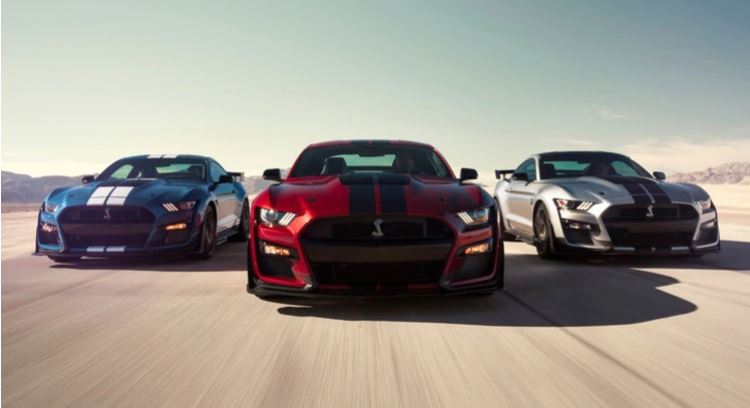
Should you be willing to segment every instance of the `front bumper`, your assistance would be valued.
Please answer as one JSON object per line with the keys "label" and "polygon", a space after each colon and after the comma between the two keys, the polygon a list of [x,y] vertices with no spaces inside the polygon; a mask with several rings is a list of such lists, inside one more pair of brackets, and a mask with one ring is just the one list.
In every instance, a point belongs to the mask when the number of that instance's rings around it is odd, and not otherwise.
{"label": "front bumper", "polygon": [[[38,254],[98,257],[116,257],[139,256],[158,254],[179,254],[193,252],[198,243],[201,219],[197,213],[189,212],[174,214],[160,214],[151,219],[124,221],[86,220],[69,220],[59,214],[41,212],[39,216],[36,245]],[[168,232],[164,226],[185,223],[187,228]],[[41,227],[45,224],[54,228],[55,232],[45,232]],[[91,211],[98,210],[93,207]]]}
{"label": "front bumper", "polygon": [[[329,241],[304,238],[306,225],[293,225],[288,228],[271,228],[256,224],[249,245],[249,280],[248,289],[258,294],[276,294],[302,296],[397,296],[430,295],[494,290],[502,278],[502,265],[498,266],[498,262],[502,262],[502,243],[496,239],[496,233],[492,227],[469,231],[459,231],[460,225],[450,225],[452,233],[451,239],[435,239],[391,242]],[[489,252],[477,255],[464,255],[463,250],[468,246],[483,242],[491,243]],[[289,249],[289,256],[264,255],[264,244]]]}

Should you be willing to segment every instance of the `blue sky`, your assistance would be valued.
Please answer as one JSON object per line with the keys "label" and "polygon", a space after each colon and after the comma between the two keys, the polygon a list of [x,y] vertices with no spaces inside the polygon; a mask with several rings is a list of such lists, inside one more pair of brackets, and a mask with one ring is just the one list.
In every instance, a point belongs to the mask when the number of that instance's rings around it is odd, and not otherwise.
{"label": "blue sky", "polygon": [[307,143],[342,138],[410,139],[432,143],[445,154],[453,167],[474,167],[482,171],[513,166],[530,153],[555,149],[606,149],[626,152],[652,169],[694,170],[731,160],[750,158],[750,1],[500,1],[494,2],[212,1],[130,1],[126,2],[15,0],[2,3],[2,169],[36,175],[95,173],[120,156],[144,153],[195,153],[212,155],[231,169],[255,174],[267,167],[287,167]]}

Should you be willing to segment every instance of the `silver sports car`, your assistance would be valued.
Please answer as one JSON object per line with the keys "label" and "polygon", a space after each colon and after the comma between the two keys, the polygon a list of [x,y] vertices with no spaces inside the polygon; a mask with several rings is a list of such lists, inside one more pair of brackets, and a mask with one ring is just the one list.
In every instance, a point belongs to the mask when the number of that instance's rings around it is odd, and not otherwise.
{"label": "silver sports car", "polygon": [[504,240],[520,239],[534,245],[541,258],[552,258],[563,252],[583,252],[613,254],[675,254],[696,255],[720,249],[717,211],[707,192],[693,184],[666,182],[664,172],[654,172],[652,176],[641,166],[626,156],[609,152],[570,151],[537,154],[529,158],[514,170],[496,170],[497,184],[494,193],[501,235]]}

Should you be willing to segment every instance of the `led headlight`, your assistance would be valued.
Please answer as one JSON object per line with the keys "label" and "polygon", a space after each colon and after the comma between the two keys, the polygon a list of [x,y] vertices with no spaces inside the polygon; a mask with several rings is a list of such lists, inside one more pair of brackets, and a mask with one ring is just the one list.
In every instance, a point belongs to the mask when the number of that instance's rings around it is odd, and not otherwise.
{"label": "led headlight", "polygon": [[192,210],[195,206],[197,202],[195,201],[185,201],[183,202],[178,202],[174,203],[170,202],[164,203],[162,204],[163,208],[169,212],[175,212]]}
{"label": "led headlight", "polygon": [[455,214],[468,226],[472,226],[484,224],[488,222],[489,218],[489,208],[482,208],[474,210],[461,212]]}
{"label": "led headlight", "polygon": [[587,211],[595,204],[594,202],[573,200],[563,199],[555,199],[554,201],[558,209],[565,209],[581,211]]}
{"label": "led headlight", "polygon": [[48,202],[45,201],[44,204],[44,211],[50,213],[54,213],[58,206],[58,204],[55,204]]}
{"label": "led headlight", "polygon": [[284,212],[273,210],[275,209],[260,208],[259,213],[259,217],[261,222],[265,225],[269,227],[280,226],[287,226],[293,221],[297,214],[290,212]]}
{"label": "led headlight", "polygon": [[710,198],[709,199],[697,201],[702,209],[705,210],[710,209],[712,205],[712,202]]}

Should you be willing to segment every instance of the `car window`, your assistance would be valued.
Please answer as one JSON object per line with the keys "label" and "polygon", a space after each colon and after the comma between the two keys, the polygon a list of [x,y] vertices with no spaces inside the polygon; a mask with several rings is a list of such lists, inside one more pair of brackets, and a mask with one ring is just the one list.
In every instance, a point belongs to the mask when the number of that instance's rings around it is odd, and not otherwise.
{"label": "car window", "polygon": [[128,178],[134,167],[130,164],[125,164],[119,167],[120,168],[115,169],[109,178],[111,179],[118,180],[123,180]]}
{"label": "car window", "polygon": [[228,174],[219,164],[213,161],[211,163],[211,178],[214,183],[218,182],[221,175],[224,175]]}
{"label": "car window", "polygon": [[590,176],[597,177],[620,176],[633,177],[637,176],[644,177],[651,177],[649,173],[634,161],[622,155],[603,152],[561,152],[544,154],[540,159],[541,179],[577,177]]}
{"label": "car window", "polygon": [[439,177],[450,177],[450,171],[447,165],[435,151],[428,147],[385,143],[369,144],[352,143],[333,146],[326,146],[310,148],[303,152],[291,173],[291,177],[302,177],[326,175],[338,175],[358,173],[392,173]]}
{"label": "car window", "polygon": [[622,161],[612,161],[611,165],[617,175],[630,177],[639,176],[638,171],[628,164]]}
{"label": "car window", "polygon": [[528,159],[521,164],[514,172],[514,174],[519,174],[519,173],[527,175],[528,181],[536,180],[536,168],[534,159]]}

